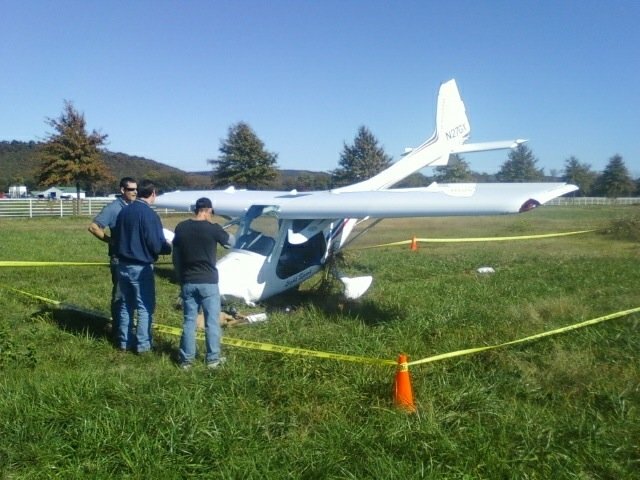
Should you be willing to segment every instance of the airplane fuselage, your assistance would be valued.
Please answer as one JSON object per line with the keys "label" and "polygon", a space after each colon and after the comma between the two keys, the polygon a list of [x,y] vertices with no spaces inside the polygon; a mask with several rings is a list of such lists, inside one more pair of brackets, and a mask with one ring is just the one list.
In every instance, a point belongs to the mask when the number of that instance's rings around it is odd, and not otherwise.
{"label": "airplane fuselage", "polygon": [[220,259],[217,265],[220,278],[220,292],[225,302],[239,299],[250,304],[295,287],[317,273],[325,262],[332,247],[333,222],[320,229],[321,225],[311,220],[296,220],[278,219],[276,206],[254,206],[237,222],[236,243],[229,253]]}

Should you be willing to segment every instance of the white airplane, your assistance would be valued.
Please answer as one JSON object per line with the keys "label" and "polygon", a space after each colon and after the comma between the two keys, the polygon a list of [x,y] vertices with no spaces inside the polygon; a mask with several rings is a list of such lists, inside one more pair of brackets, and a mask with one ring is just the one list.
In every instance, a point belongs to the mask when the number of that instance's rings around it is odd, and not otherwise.
{"label": "white airplane", "polygon": [[[356,225],[370,218],[423,217],[461,215],[473,216],[524,212],[559,196],[577,190],[576,186],[563,183],[493,183],[433,184],[422,188],[392,189],[393,185],[422,168],[446,165],[452,155],[482,151],[515,148],[526,140],[516,140],[466,144],[471,130],[456,83],[453,79],[441,85],[438,96],[435,133],[417,148],[407,150],[401,159],[372,178],[352,185],[325,191],[303,192],[293,191],[247,191],[230,187],[224,190],[177,191],[160,195],[155,202],[156,207],[190,211],[199,197],[210,197],[216,214],[233,219],[226,226],[237,225],[236,242],[230,252],[219,260],[217,266],[220,278],[220,291],[224,302],[239,299],[250,305],[297,286],[318,272],[333,254],[343,248]],[[349,278],[337,273],[345,288],[344,295],[353,300],[364,294],[372,282],[372,276]]]}

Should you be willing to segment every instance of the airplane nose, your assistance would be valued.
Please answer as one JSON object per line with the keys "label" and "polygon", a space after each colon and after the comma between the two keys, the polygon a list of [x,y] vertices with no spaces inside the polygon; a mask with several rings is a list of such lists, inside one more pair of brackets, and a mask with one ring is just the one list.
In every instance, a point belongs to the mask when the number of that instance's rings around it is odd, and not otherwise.
{"label": "airplane nose", "polygon": [[264,262],[264,257],[255,253],[233,250],[217,262],[217,267],[219,275],[219,287],[221,295],[226,302],[235,299],[239,299],[248,304],[253,304],[259,300],[264,289],[264,281],[259,280],[259,275]]}

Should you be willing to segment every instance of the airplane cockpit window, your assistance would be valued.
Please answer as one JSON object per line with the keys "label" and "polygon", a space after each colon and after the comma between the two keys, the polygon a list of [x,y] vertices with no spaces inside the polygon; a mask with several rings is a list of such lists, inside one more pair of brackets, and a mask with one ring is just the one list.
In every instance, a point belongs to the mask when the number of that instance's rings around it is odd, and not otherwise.
{"label": "airplane cockpit window", "polygon": [[281,278],[287,278],[300,272],[314,265],[320,265],[321,261],[326,249],[326,241],[323,232],[320,231],[305,242],[298,244],[293,244],[287,239],[284,244],[282,250],[276,269],[276,274]]}
{"label": "airplane cockpit window", "polygon": [[241,220],[236,236],[236,243],[233,248],[251,251],[266,256],[270,254],[275,244],[275,240],[278,230],[278,223],[276,215],[277,211],[277,207],[271,206],[259,206],[253,205]]}

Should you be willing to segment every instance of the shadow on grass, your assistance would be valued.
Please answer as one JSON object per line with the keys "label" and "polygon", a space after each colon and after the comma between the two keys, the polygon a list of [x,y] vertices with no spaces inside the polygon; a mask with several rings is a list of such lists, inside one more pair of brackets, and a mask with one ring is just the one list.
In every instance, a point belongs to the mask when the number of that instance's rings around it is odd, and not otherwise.
{"label": "shadow on grass", "polygon": [[333,291],[327,292],[320,288],[303,291],[292,290],[272,297],[262,303],[268,312],[283,312],[294,311],[300,308],[311,307],[316,309],[328,316],[340,316],[358,320],[369,326],[374,326],[389,323],[401,316],[402,312],[398,312],[397,307],[392,310],[379,307],[379,303],[364,299],[354,300],[347,300],[342,293]]}
{"label": "shadow on grass", "polygon": [[49,314],[59,327],[66,331],[88,335],[96,339],[112,339],[112,327],[110,317],[101,312],[87,309],[70,304],[61,304],[57,306],[50,306],[44,307],[40,313],[45,313]]}
{"label": "shadow on grass", "polygon": [[[102,312],[87,309],[71,304],[61,304],[58,306],[47,306],[34,315],[45,313],[49,314],[59,327],[63,330],[83,335],[87,335],[94,339],[99,339],[106,340],[116,347],[113,337],[113,332],[111,318]],[[177,352],[171,341],[155,334],[154,341],[153,352],[162,355],[168,355],[172,358],[177,358]]]}

